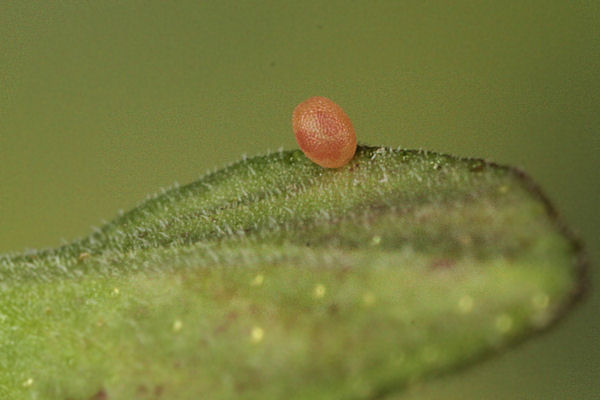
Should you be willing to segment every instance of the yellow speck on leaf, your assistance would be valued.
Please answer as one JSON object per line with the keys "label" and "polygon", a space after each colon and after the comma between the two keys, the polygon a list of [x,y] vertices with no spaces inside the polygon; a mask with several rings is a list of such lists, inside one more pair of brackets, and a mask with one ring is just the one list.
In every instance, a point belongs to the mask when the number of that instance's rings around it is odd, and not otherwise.
{"label": "yellow speck on leaf", "polygon": [[326,293],[326,289],[324,285],[320,284],[317,284],[314,289],[313,294],[314,297],[318,299],[324,297]]}
{"label": "yellow speck on leaf", "polygon": [[472,297],[468,295],[464,295],[459,299],[458,306],[460,312],[465,314],[470,313],[473,309],[474,305],[474,301]]}
{"label": "yellow speck on leaf", "polygon": [[532,301],[533,306],[537,309],[540,310],[546,309],[549,305],[550,299],[548,295],[544,293],[540,293],[533,296]]}
{"label": "yellow speck on leaf", "polygon": [[370,292],[368,292],[363,295],[363,302],[365,306],[371,306],[375,304],[376,299],[374,294]]}
{"label": "yellow speck on leaf", "polygon": [[264,276],[261,274],[257,274],[252,280],[250,284],[252,285],[250,286],[261,286],[264,281]]}
{"label": "yellow speck on leaf", "polygon": [[511,329],[513,324],[513,320],[511,316],[507,314],[501,314],[496,318],[495,323],[495,325],[498,331],[502,333],[506,333]]}
{"label": "yellow speck on leaf", "polygon": [[173,322],[172,330],[175,332],[179,332],[182,330],[183,326],[183,324],[181,320],[177,319]]}
{"label": "yellow speck on leaf", "polygon": [[260,327],[256,326],[252,328],[251,335],[251,341],[254,343],[258,343],[262,341],[264,336],[264,330]]}

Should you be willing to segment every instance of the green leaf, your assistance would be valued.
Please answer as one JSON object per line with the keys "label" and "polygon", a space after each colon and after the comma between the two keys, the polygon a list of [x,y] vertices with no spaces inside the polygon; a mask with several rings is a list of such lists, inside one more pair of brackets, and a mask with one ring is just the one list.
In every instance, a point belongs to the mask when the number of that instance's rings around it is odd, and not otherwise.
{"label": "green leaf", "polygon": [[152,198],[86,238],[58,249],[0,257],[0,398],[83,399],[199,399],[372,399],[397,391],[416,380],[460,367],[550,326],[578,297],[584,281],[584,255],[535,185],[520,171],[478,160],[464,159],[428,152],[361,147],[349,165],[330,171],[309,162],[300,151],[279,152],[242,161],[185,186],[174,188]]}

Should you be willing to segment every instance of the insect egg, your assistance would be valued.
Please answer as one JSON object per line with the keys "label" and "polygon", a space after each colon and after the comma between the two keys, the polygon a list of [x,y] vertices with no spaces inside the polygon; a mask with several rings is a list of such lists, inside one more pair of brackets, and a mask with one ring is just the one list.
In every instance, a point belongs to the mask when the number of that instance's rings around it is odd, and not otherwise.
{"label": "insect egg", "polygon": [[337,168],[345,165],[353,158],[357,145],[357,140],[353,125],[350,119],[340,106],[328,98],[317,96],[308,99],[298,105],[293,112],[293,127],[297,141],[305,155],[314,162],[323,167],[330,168]]}

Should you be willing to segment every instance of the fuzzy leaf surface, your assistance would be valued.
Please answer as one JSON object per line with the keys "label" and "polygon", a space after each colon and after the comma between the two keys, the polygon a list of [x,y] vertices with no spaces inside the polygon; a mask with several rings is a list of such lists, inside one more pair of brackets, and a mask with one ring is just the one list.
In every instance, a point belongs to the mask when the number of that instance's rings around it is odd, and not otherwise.
{"label": "fuzzy leaf surface", "polygon": [[240,161],[188,185],[164,191],[85,238],[57,249],[0,256],[0,398],[23,399],[380,399],[417,380],[464,366],[548,327],[561,316],[579,295],[584,282],[582,252],[539,190],[523,173],[511,168],[429,152],[360,147],[353,161],[343,168],[328,171],[308,161],[300,151],[284,151]]}

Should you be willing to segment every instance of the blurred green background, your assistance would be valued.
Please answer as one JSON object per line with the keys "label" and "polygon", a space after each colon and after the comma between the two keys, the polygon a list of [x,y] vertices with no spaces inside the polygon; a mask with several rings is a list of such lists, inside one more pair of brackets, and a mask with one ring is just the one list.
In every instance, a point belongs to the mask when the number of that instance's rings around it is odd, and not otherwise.
{"label": "blurred green background", "polygon": [[[352,118],[361,143],[431,149],[465,156],[483,157],[526,169],[544,188],[569,223],[585,240],[592,261],[600,261],[600,154],[600,3],[591,1],[446,2],[360,1],[60,2],[0,1],[0,252],[52,246],[83,236],[124,209],[129,209],[163,186],[191,182],[208,170],[271,149],[297,147],[291,127],[291,113],[296,104],[310,96],[324,95],[339,103]],[[476,367],[414,387],[399,399],[597,399],[600,394],[600,296],[594,293],[553,331]]]}

